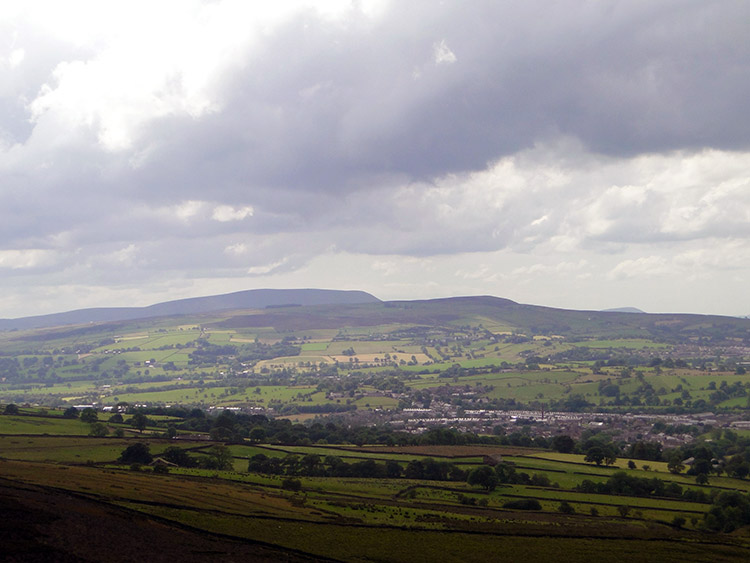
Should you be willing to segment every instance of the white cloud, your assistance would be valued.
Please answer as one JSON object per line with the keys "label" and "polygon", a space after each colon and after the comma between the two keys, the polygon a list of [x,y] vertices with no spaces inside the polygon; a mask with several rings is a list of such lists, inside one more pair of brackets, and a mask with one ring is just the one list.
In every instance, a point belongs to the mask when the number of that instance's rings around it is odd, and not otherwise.
{"label": "white cloud", "polygon": [[[80,54],[78,59],[61,61],[28,105],[32,122],[50,121],[63,130],[80,127],[94,130],[102,148],[111,152],[138,148],[148,123],[171,116],[186,116],[194,119],[220,110],[225,100],[220,88],[262,48],[262,42],[280,26],[301,14],[314,13],[320,18],[336,21],[360,14],[373,19],[380,17],[387,3],[374,1],[360,2],[355,10],[350,1],[255,3],[235,1],[203,2],[199,0],[168,0],[156,3],[135,0],[131,2],[103,4],[84,0],[75,0],[62,7],[56,2],[32,2],[28,9],[15,11],[7,17],[17,24],[37,27],[56,40],[74,46]],[[8,62],[14,67],[23,60],[25,52],[20,46],[12,51]]]}
{"label": "white cloud", "polygon": [[455,54],[451,51],[447,44],[445,40],[441,40],[439,43],[435,43],[433,47],[433,55],[435,63],[439,65],[444,64],[452,64],[456,62],[457,58]]}
{"label": "white cloud", "polygon": [[267,275],[273,273],[283,267],[287,262],[286,258],[272,263],[256,266],[251,267],[246,270],[248,275],[258,276]]}
{"label": "white cloud", "polygon": [[236,243],[226,247],[224,250],[224,253],[229,255],[238,256],[244,255],[248,250],[247,244],[241,243]]}
{"label": "white cloud", "polygon": [[21,48],[17,48],[12,50],[8,58],[8,64],[11,69],[18,67],[23,61],[25,57],[25,50]]}
{"label": "white cloud", "polygon": [[199,214],[206,206],[206,202],[189,200],[184,202],[173,208],[173,212],[176,217],[183,221],[188,221]]}
{"label": "white cloud", "polygon": [[135,260],[137,256],[138,250],[137,246],[134,244],[129,244],[129,245],[111,254],[111,259],[113,262],[125,265],[132,265]]}
{"label": "white cloud", "polygon": [[0,268],[5,268],[13,270],[31,269],[50,264],[54,262],[56,257],[54,252],[42,249],[29,249],[27,250],[0,250]]}
{"label": "white cloud", "polygon": [[251,206],[237,207],[237,208],[227,205],[221,205],[214,208],[212,215],[213,219],[220,222],[239,221],[251,216],[255,213]]}

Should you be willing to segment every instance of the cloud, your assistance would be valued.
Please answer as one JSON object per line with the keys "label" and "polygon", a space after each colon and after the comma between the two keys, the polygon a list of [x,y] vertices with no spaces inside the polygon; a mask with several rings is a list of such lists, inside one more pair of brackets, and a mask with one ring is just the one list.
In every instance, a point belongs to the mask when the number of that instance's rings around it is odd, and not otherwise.
{"label": "cloud", "polygon": [[199,214],[201,210],[206,206],[205,202],[189,200],[180,204],[174,208],[174,212],[175,216],[184,221],[188,221],[192,218]]}
{"label": "cloud", "polygon": [[27,250],[0,250],[0,268],[5,269],[17,270],[37,268],[49,264],[55,260],[55,256],[53,252],[48,251],[41,249],[31,249]]}
{"label": "cloud", "polygon": [[626,260],[618,264],[609,274],[609,278],[637,278],[641,279],[653,276],[667,275],[670,271],[667,261],[662,256],[649,256],[631,260]]}
{"label": "cloud", "polygon": [[273,263],[259,266],[254,266],[247,269],[247,274],[255,276],[258,276],[271,274],[283,267],[288,260],[284,259]]}
{"label": "cloud", "polygon": [[439,65],[442,64],[452,64],[456,62],[457,58],[455,54],[451,51],[447,44],[445,40],[442,40],[438,43],[434,44],[433,48],[434,58],[435,63]]}
{"label": "cloud", "polygon": [[212,215],[213,219],[220,222],[236,221],[240,221],[248,217],[251,217],[254,213],[252,206],[247,206],[236,208],[226,205],[221,205],[214,208]]}
{"label": "cloud", "polygon": [[[0,171],[0,268],[12,273],[3,289],[18,295],[18,310],[51,302],[20,299],[38,286],[63,297],[66,287],[99,287],[104,300],[117,286],[124,295],[160,293],[170,282],[188,287],[236,287],[246,279],[311,285],[295,275],[315,275],[322,285],[368,284],[368,278],[347,272],[354,261],[387,291],[504,292],[577,299],[576,283],[590,279],[589,296],[630,288],[645,280],[655,288],[674,271],[719,280],[719,272],[749,273],[739,257],[750,236],[750,186],[746,175],[750,141],[744,118],[750,90],[750,45],[745,38],[750,6],[743,3],[475,2],[287,2],[279,4],[193,0],[158,3],[31,3],[0,9]],[[546,285],[544,276],[566,280],[570,287]],[[84,290],[70,290],[83,303]]]}

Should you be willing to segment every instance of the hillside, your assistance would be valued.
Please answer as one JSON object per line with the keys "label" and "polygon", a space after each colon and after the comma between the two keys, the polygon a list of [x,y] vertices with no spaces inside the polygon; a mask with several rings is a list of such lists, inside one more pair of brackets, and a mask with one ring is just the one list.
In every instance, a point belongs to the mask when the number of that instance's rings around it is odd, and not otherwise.
{"label": "hillside", "polygon": [[19,330],[98,322],[107,322],[204,313],[232,309],[261,309],[269,307],[298,306],[330,304],[378,303],[377,298],[363,291],[351,291],[312,289],[256,289],[221,295],[192,298],[164,302],[145,307],[91,308],[60,313],[12,319],[0,319],[0,330]]}
{"label": "hillside", "polygon": [[426,330],[430,328],[472,326],[496,332],[517,332],[530,335],[572,338],[647,338],[675,344],[709,342],[741,345],[750,340],[750,319],[712,315],[686,314],[660,314],[626,311],[590,311],[570,310],[517,303],[508,299],[489,296],[470,296],[408,301],[381,301],[367,292],[306,289],[298,290],[270,290],[266,289],[172,301],[145,307],[88,309],[48,315],[0,321],[0,331],[20,331],[16,337],[13,332],[6,335],[7,340],[47,340],[74,335],[110,335],[124,330],[134,322],[144,327],[157,322],[165,325],[194,322],[213,329],[232,330],[252,330],[269,327],[278,332],[301,331],[317,329],[337,330],[402,325],[403,330]]}
{"label": "hillside", "polygon": [[488,296],[472,296],[412,301],[397,301],[339,306],[322,306],[285,309],[244,314],[239,312],[211,325],[217,328],[235,329],[263,327],[273,327],[278,330],[307,330],[315,328],[338,329],[349,327],[370,327],[395,324],[431,327],[442,326],[481,325],[490,330],[517,331],[535,335],[578,337],[611,337],[625,338],[648,337],[677,342],[689,338],[750,338],[750,320],[731,317],[689,314],[658,314],[627,312],[577,311],[522,304],[506,299]]}

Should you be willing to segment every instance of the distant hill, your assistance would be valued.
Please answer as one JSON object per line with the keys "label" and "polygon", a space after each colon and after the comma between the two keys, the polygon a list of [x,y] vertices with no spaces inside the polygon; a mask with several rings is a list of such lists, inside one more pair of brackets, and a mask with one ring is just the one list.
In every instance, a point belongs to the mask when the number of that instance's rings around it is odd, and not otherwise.
{"label": "distant hill", "polygon": [[606,312],[627,313],[644,313],[644,311],[634,307],[622,307],[620,308],[614,308],[602,310],[602,312]]}
{"label": "distant hill", "polygon": [[226,318],[206,325],[221,329],[273,327],[280,331],[307,330],[317,328],[335,329],[389,325],[418,325],[423,327],[481,325],[500,331],[517,331],[529,335],[558,335],[569,337],[658,338],[665,342],[690,338],[710,337],[719,338],[750,338],[750,321],[732,317],[690,314],[659,314],[569,310],[522,304],[507,299],[488,296],[471,296],[413,301],[391,301],[369,304],[272,309],[248,315],[240,311],[234,312]]}
{"label": "distant hill", "polygon": [[255,289],[220,295],[176,300],[160,303],[145,307],[98,308],[83,309],[60,313],[11,319],[0,319],[0,330],[20,330],[97,322],[121,321],[146,318],[206,313],[216,311],[238,309],[256,309],[318,305],[346,305],[372,303],[381,303],[379,299],[364,291],[354,291],[311,289]]}
{"label": "distant hill", "polygon": [[179,300],[138,308],[87,309],[37,317],[0,321],[0,330],[43,329],[34,335],[18,334],[22,339],[48,338],[55,335],[87,332],[111,335],[123,323],[133,321],[161,322],[172,317],[209,314],[216,318],[200,320],[201,325],[214,329],[233,330],[272,327],[281,333],[317,329],[344,329],[351,327],[402,326],[403,335],[423,334],[436,327],[458,327],[481,326],[493,332],[518,332],[521,339],[526,335],[555,335],[571,338],[607,337],[616,338],[656,338],[661,342],[698,341],[705,338],[717,340],[750,341],[750,320],[734,317],[688,314],[652,314],[640,312],[567,310],[517,303],[507,299],[489,296],[473,296],[407,301],[382,301],[366,292],[305,289],[299,290],[264,290],[245,291],[224,295]]}

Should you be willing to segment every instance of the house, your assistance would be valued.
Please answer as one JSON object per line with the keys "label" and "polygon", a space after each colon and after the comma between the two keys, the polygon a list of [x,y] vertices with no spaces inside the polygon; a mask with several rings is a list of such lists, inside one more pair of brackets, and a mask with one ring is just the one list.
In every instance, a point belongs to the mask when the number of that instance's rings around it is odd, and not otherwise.
{"label": "house", "polygon": [[154,467],[158,466],[167,467],[178,467],[177,464],[168,461],[161,457],[156,457],[147,465]]}
{"label": "house", "polygon": [[503,462],[502,456],[499,454],[492,454],[488,455],[483,455],[483,464],[488,465],[493,467]]}

